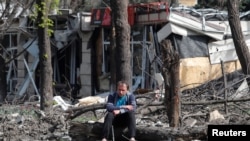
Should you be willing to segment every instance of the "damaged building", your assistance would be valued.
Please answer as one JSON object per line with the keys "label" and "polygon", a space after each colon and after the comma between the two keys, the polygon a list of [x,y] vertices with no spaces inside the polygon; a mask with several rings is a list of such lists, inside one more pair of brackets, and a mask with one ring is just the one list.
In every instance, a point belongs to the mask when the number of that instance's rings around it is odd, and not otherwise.
{"label": "damaged building", "polygon": [[[133,54],[132,64],[133,68],[133,90],[139,89],[157,89],[162,83],[163,79],[160,73],[160,69],[162,66],[160,42],[165,39],[170,39],[174,48],[178,51],[180,58],[180,84],[181,90],[183,90],[196,87],[211,80],[217,79],[223,76],[223,73],[227,74],[240,70],[241,68],[234,46],[229,25],[227,18],[227,11],[221,11],[214,9],[195,9],[183,6],[177,7],[171,7],[166,3],[148,3],[129,6],[128,11],[129,17],[128,21],[131,26],[131,51]],[[109,33],[109,29],[106,24],[99,22],[99,27],[105,35],[101,35],[102,44],[99,44],[100,54],[99,60],[97,60],[102,66],[98,65],[95,67],[101,67],[97,71],[97,76],[101,76],[99,80],[108,77],[104,77],[108,72],[108,55],[109,37],[107,33]],[[240,15],[242,31],[246,39],[246,42],[249,47],[248,38],[249,18],[249,12],[245,12]],[[99,89],[105,88],[107,92],[109,88],[107,79],[105,79]],[[224,72],[222,72],[222,62],[224,67]],[[135,11],[131,12],[131,7]],[[136,13],[132,15],[130,13]]]}
{"label": "damaged building", "polygon": [[[85,28],[90,20],[90,13],[81,13],[73,14],[70,9],[61,9],[59,14],[50,13],[49,18],[54,21],[54,25],[53,30],[54,32],[50,39],[51,43],[52,56],[53,78],[54,89],[56,94],[67,94],[68,92],[72,92],[72,97],[77,97],[79,93],[87,95],[91,95],[91,61],[90,63],[91,53],[89,49],[88,50],[89,39],[92,33],[92,28]],[[29,94],[35,94],[39,96],[39,53],[37,35],[34,21],[27,16],[19,16],[5,34],[3,44],[6,48],[4,55],[7,58],[14,58],[7,62],[7,72],[8,96],[23,96]]]}
{"label": "damaged building", "polygon": [[[162,66],[162,61],[160,57],[160,42],[165,39],[170,39],[174,47],[178,52],[180,56],[180,82],[182,90],[199,86],[203,83],[217,78],[222,77],[221,62],[224,62],[225,73],[230,73],[241,69],[231,36],[230,28],[227,19],[227,12],[213,9],[195,9],[182,6],[173,8],[164,2],[153,2],[155,3],[136,4],[128,6],[129,22],[131,29],[131,42],[133,83],[132,90],[140,89],[157,89],[164,82],[159,70]],[[72,13],[70,9],[64,9],[60,15],[51,13],[50,17],[54,22],[54,33],[51,37],[52,63],[53,67],[53,76],[55,92],[59,94],[70,91],[72,97],[77,98],[89,96],[109,91],[110,66],[109,61],[110,31],[110,9],[106,7],[103,8],[93,9],[91,13],[84,12],[78,13]],[[33,21],[26,16],[18,18],[5,35],[4,46],[7,47],[5,54],[6,58],[11,58],[22,52],[18,57],[8,63],[7,74],[8,94],[22,96],[26,94],[33,93],[39,94],[39,89],[38,85],[39,77],[39,70],[38,66],[39,62],[37,36]],[[240,15],[242,29],[247,45],[250,46],[249,29],[249,13],[247,12]]]}

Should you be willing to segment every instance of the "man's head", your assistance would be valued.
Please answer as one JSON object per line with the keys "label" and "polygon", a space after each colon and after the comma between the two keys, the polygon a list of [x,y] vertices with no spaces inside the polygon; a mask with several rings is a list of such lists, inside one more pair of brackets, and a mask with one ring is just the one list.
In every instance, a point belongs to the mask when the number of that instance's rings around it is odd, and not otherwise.
{"label": "man's head", "polygon": [[129,85],[124,81],[119,81],[117,84],[117,91],[119,96],[121,97],[125,95],[128,91],[129,89]]}

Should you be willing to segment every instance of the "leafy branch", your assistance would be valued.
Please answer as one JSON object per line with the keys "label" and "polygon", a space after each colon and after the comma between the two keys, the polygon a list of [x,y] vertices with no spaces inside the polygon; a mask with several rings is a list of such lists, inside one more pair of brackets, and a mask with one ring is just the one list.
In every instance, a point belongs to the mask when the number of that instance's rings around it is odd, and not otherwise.
{"label": "leafy branch", "polygon": [[50,28],[54,26],[54,23],[52,19],[48,18],[48,13],[51,9],[55,9],[58,10],[59,2],[61,1],[57,0],[55,0],[51,1],[48,5],[50,6],[47,6],[48,0],[43,1],[45,2],[41,2],[41,4],[36,4],[34,5],[35,11],[31,16],[30,16],[33,21],[36,21],[37,20],[38,14],[40,11],[42,14],[42,18],[41,16],[42,21],[37,25],[42,28],[46,28],[48,29],[47,32],[48,30],[48,35],[51,36],[54,31]]}

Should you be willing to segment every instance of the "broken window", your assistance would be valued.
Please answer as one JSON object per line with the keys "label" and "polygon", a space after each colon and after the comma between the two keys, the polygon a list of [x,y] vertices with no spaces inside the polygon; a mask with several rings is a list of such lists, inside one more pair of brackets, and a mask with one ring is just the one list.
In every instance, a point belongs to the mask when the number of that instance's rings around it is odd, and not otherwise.
{"label": "broken window", "polygon": [[[17,33],[6,33],[4,36],[4,38],[2,43],[3,47],[4,45],[5,51],[3,55],[5,59],[6,57],[6,61],[7,61],[13,58],[14,58],[17,53],[17,42],[18,44],[17,37]],[[8,91],[13,90],[13,89],[17,83],[17,59],[14,59],[6,65],[7,73],[7,81],[8,87],[7,89]]]}

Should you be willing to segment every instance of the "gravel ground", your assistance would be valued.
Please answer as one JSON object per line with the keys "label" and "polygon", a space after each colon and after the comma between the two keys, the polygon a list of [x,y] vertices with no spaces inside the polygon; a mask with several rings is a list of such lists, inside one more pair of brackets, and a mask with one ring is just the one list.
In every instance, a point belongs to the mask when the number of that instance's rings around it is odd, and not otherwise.
{"label": "gravel ground", "polygon": [[[45,113],[40,111],[39,108],[33,105],[25,105],[20,104],[18,105],[2,105],[0,108],[0,141],[65,141],[73,141],[75,138],[70,136],[70,128],[72,121],[70,120],[66,120],[67,114],[59,107],[53,108],[52,110]],[[194,106],[182,105],[182,127],[190,126],[192,121],[192,126],[204,125],[208,122],[209,114],[213,111],[217,109],[226,118],[222,120],[217,120],[210,122],[216,124],[221,124],[223,121],[226,124],[250,124],[249,106],[249,102],[240,102],[240,107],[246,107],[245,110],[239,110],[239,102],[236,107],[236,102],[234,105],[230,104],[228,108],[229,112],[228,114],[223,113],[224,108],[223,104],[210,106],[207,109],[207,106]],[[167,123],[167,118],[163,111],[163,113],[153,114],[155,115],[149,115],[142,117],[138,123],[144,125],[151,124],[147,126],[159,126],[159,123],[163,128]],[[99,119],[104,116],[103,112],[99,112],[97,119],[94,119],[95,117],[93,112],[87,112],[75,119],[77,122],[90,121],[91,119],[95,120]],[[82,129],[77,129],[80,133],[83,132]],[[148,119],[153,119],[149,121]],[[81,138],[82,141],[82,135]]]}
{"label": "gravel ground", "polygon": [[38,107],[19,105],[2,105],[0,108],[0,140],[3,141],[35,141],[54,140],[71,139],[68,135],[68,133],[69,125],[64,116],[61,115],[65,114],[60,110],[62,109],[54,109],[46,113],[41,112]]}

